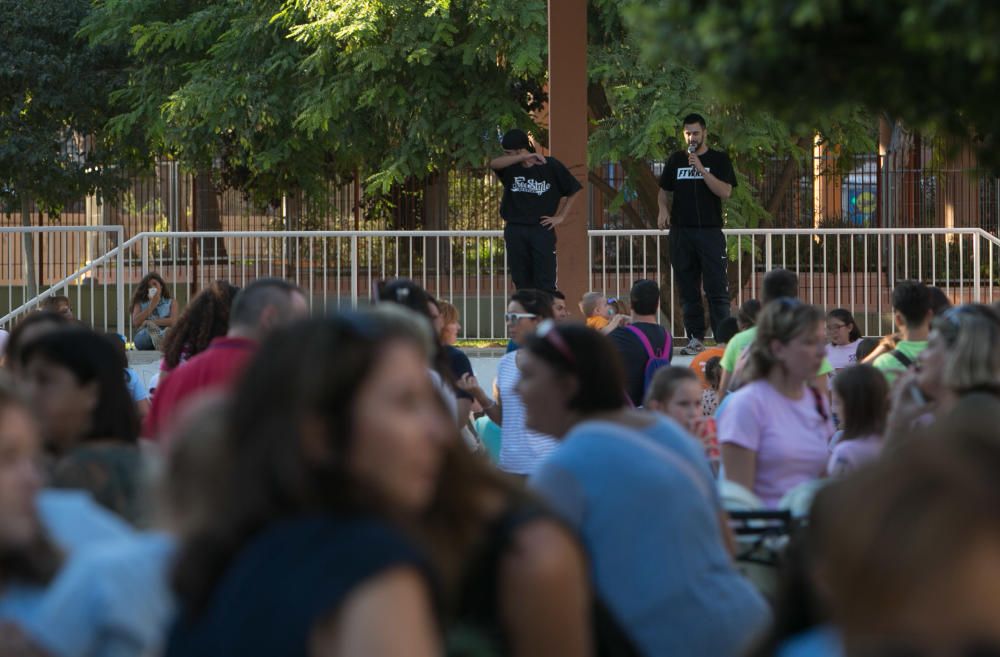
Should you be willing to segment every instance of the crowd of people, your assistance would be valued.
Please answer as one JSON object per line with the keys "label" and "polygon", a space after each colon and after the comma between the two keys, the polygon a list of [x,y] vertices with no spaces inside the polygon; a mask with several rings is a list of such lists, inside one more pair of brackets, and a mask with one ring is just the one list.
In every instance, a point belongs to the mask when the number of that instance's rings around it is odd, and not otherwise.
{"label": "crowd of people", "polygon": [[[712,326],[716,344],[704,344],[688,365],[674,362],[671,332],[660,320],[661,291],[655,280],[636,280],[625,300],[590,291],[578,301],[584,322],[569,319],[564,296],[526,287],[511,294],[504,315],[511,341],[492,386],[480,382],[458,342],[461,312],[408,279],[385,280],[371,309],[311,317],[307,295],[285,279],[259,279],[241,288],[215,280],[180,309],[162,278],[152,272],[137,286],[132,315],[137,347],[158,347],[163,355],[152,396],[128,363],[122,335],[101,335],[75,321],[65,296],[19,321],[6,342],[0,390],[0,654],[15,657],[280,655],[655,656],[994,654],[1000,645],[1000,604],[992,606],[1000,576],[996,506],[1000,501],[1000,311],[984,304],[951,305],[919,281],[899,281],[891,295],[897,334],[868,340],[850,309],[821,310],[799,299],[796,274],[777,268],[764,276],[761,299],[746,302]],[[740,567],[746,541],[734,532],[730,512],[737,497],[742,508],[794,516],[775,590],[762,590]]]}

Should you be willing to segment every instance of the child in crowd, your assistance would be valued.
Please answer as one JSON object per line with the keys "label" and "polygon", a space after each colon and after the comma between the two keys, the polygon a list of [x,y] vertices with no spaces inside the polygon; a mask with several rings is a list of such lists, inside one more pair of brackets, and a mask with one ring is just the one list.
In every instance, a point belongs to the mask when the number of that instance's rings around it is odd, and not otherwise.
{"label": "child in crowd", "polygon": [[703,389],[702,402],[702,410],[704,415],[709,417],[714,416],[719,404],[718,395],[722,375],[721,360],[720,356],[715,356],[706,361],[704,374],[708,386]]}
{"label": "child in crowd", "polygon": [[826,319],[826,333],[829,343],[826,348],[826,357],[836,372],[857,363],[857,353],[858,345],[862,337],[853,315],[847,309],[837,308],[828,313]]}
{"label": "child in crowd", "polygon": [[706,377],[707,363],[713,358],[720,360],[724,356],[726,345],[738,331],[739,324],[737,318],[731,316],[723,320],[718,327],[715,346],[707,348],[693,358],[689,366],[694,372],[700,381],[704,389],[707,390],[712,387]]}
{"label": "child in crowd", "polygon": [[596,330],[602,330],[609,324],[609,309],[606,297],[602,292],[590,291],[583,295],[579,304],[580,309],[585,318],[586,325]]}
{"label": "child in crowd", "polygon": [[882,435],[885,430],[889,407],[889,389],[885,377],[872,365],[862,364],[839,371],[833,379],[833,407],[835,414],[840,420],[841,430],[834,434],[831,444],[832,451],[827,468],[828,475],[843,475],[878,457],[882,446]]}
{"label": "child in crowd", "polygon": [[705,416],[702,409],[703,391],[700,383],[694,372],[690,368],[675,366],[661,367],[656,373],[646,393],[644,407],[672,418],[691,434],[700,440],[713,472],[717,476],[721,457],[714,418]]}

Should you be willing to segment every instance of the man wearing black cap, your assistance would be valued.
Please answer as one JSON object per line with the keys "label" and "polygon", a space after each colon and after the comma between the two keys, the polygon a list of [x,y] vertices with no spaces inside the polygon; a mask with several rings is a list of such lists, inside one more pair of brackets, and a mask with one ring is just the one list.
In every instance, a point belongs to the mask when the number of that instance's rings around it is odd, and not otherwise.
{"label": "man wearing black cap", "polygon": [[505,186],[500,212],[506,224],[504,233],[508,265],[516,289],[538,289],[552,292],[556,290],[556,242],[555,227],[562,223],[582,186],[563,164],[554,158],[532,152],[527,134],[520,129],[512,129],[505,134],[500,142],[505,154],[492,160],[490,165]]}

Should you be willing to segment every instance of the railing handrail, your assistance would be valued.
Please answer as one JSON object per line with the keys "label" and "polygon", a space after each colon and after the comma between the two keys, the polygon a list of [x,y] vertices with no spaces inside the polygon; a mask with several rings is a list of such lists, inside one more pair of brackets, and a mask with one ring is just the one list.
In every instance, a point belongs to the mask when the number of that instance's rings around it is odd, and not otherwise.
{"label": "railing handrail", "polygon": [[[758,235],[762,236],[773,235],[800,235],[805,236],[854,234],[861,235],[940,235],[975,234],[980,235],[1000,245],[1000,239],[979,227],[962,227],[960,228],[722,228],[723,233],[729,235]],[[670,233],[668,229],[588,229],[589,236],[654,236]]]}
{"label": "railing handrail", "polygon": [[0,319],[0,325],[4,325],[13,318],[39,304],[44,299],[54,295],[57,290],[68,285],[74,280],[88,273],[119,255],[123,248],[124,226],[108,226],[99,228],[110,228],[114,230],[100,232],[114,232],[118,234],[119,244],[103,255],[93,260],[75,272],[48,287],[45,291],[38,294],[33,298],[25,302],[20,306],[10,311]]}
{"label": "railing handrail", "polygon": [[6,226],[0,227],[0,234],[7,233],[50,233],[73,232],[114,233],[124,233],[124,226],[120,225],[107,225],[105,226]]}

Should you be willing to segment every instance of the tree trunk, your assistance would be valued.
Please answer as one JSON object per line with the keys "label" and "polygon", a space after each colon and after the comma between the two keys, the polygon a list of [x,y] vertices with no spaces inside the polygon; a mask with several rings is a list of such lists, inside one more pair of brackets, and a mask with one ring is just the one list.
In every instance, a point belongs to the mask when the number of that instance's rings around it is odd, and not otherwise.
{"label": "tree trunk", "polygon": [[[423,205],[424,229],[433,231],[440,230],[447,230],[449,222],[449,181],[447,172],[438,172],[429,175],[425,180],[423,198]],[[439,270],[441,260],[447,261],[448,250],[450,246],[448,238],[428,238],[425,259],[429,272],[435,272]]]}
{"label": "tree trunk", "polygon": [[[26,287],[26,297],[23,301],[25,302],[37,296],[38,292],[36,277],[36,271],[34,259],[33,236],[31,232],[27,231],[23,233],[23,264]],[[30,208],[31,204],[31,200],[28,195],[24,194],[21,199],[21,214],[22,226],[29,229],[33,226]]]}
{"label": "tree trunk", "polygon": [[[210,169],[198,170],[193,178],[194,192],[194,215],[193,219],[195,231],[222,231],[222,226],[218,195],[212,182]],[[207,258],[226,257],[225,243],[220,239],[205,239],[203,246],[203,256]],[[196,240],[200,247],[201,240]]]}

